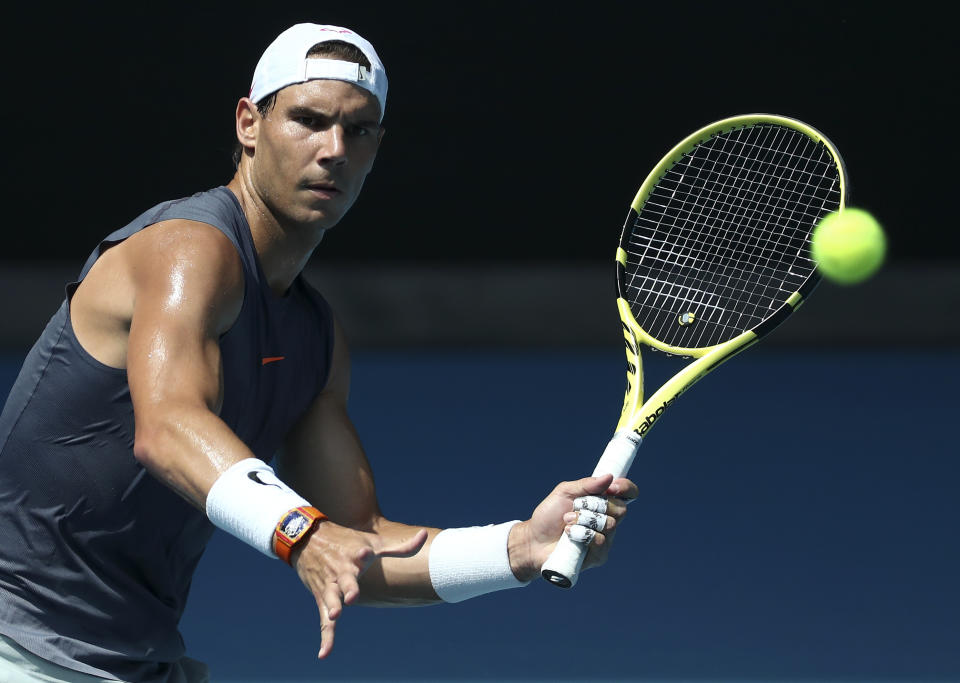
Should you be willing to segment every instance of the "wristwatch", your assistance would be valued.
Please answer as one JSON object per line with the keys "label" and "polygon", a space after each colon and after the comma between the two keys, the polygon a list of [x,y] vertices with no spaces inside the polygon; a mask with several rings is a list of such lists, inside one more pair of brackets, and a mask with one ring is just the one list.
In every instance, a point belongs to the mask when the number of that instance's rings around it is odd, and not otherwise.
{"label": "wristwatch", "polygon": [[292,551],[295,546],[306,539],[319,522],[329,518],[315,507],[302,506],[292,509],[283,517],[276,527],[274,537],[274,551],[280,559],[289,564]]}

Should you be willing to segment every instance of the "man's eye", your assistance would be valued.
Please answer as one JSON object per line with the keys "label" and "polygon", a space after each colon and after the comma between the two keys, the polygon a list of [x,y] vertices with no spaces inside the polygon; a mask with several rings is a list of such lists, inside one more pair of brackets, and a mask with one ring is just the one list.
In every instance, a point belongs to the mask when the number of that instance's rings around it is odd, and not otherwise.
{"label": "man's eye", "polygon": [[363,126],[350,126],[348,129],[348,133],[352,136],[358,137],[363,136],[369,135],[370,132],[368,128]]}

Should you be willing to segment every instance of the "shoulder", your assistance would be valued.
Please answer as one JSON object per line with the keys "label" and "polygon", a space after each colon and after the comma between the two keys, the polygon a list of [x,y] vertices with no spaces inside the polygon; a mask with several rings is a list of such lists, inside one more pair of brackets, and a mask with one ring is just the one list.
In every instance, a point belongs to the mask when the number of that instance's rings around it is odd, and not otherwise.
{"label": "shoulder", "polygon": [[211,268],[218,272],[231,271],[242,273],[242,266],[239,254],[235,246],[221,230],[205,222],[182,219],[174,219],[157,222],[136,233],[122,244],[127,259],[148,270],[155,270],[173,264],[189,266],[194,265],[198,268]]}
{"label": "shoulder", "polygon": [[174,219],[193,220],[212,224],[224,228],[244,215],[236,196],[225,185],[177,199],[166,201],[155,206],[141,216],[148,224]]}
{"label": "shoulder", "polygon": [[235,319],[243,300],[244,286],[244,274],[242,262],[236,247],[223,232],[207,223],[193,220],[175,219],[155,223],[132,236],[117,247],[130,278],[139,296],[157,300],[174,296],[183,303],[210,307]]}

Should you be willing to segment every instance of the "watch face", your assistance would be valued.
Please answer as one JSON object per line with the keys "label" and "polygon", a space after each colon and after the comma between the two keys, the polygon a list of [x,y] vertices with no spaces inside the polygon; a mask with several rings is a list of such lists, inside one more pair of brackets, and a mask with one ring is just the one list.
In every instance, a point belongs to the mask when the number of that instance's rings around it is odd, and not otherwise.
{"label": "watch face", "polygon": [[283,534],[292,539],[296,538],[301,534],[309,527],[310,521],[301,512],[293,511],[284,522],[281,530]]}

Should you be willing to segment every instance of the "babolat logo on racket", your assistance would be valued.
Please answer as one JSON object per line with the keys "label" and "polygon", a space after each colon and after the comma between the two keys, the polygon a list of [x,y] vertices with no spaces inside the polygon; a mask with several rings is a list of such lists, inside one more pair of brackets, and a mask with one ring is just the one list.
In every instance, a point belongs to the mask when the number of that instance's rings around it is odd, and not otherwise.
{"label": "babolat logo on racket", "polygon": [[667,400],[659,407],[657,408],[655,412],[645,418],[644,422],[640,426],[639,433],[642,437],[663,413],[667,407],[671,405],[675,401],[675,397]]}

